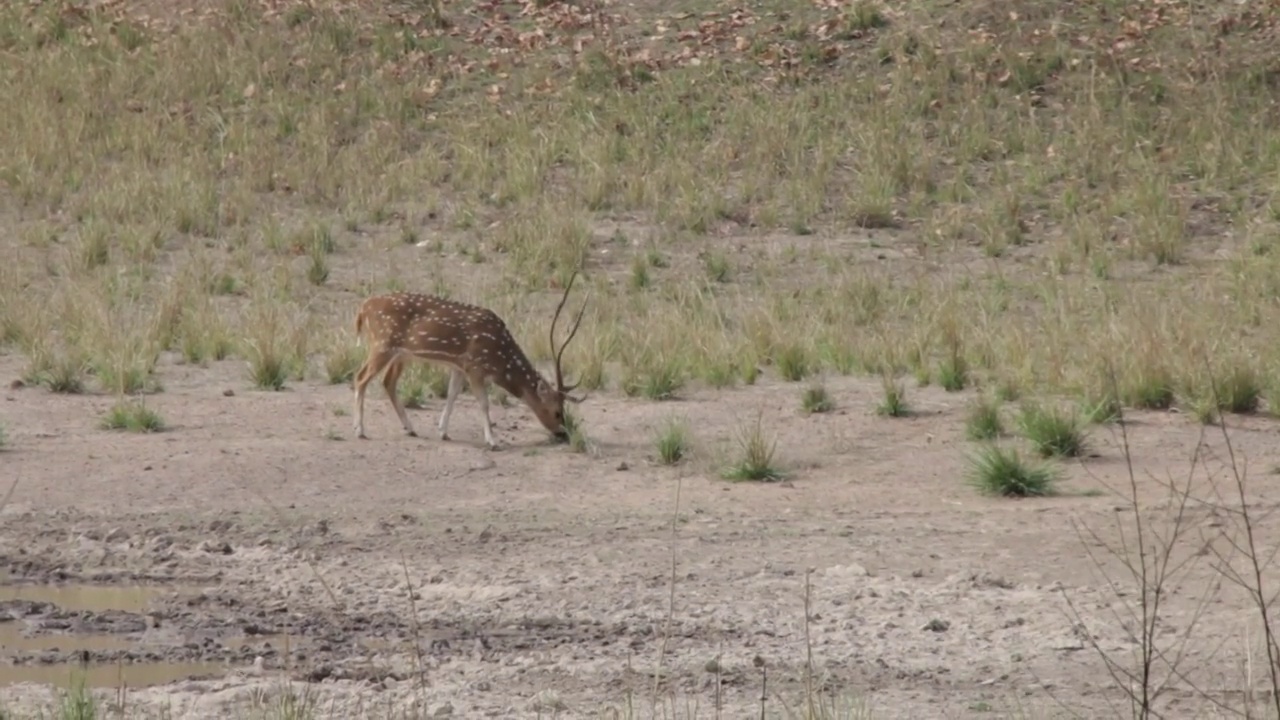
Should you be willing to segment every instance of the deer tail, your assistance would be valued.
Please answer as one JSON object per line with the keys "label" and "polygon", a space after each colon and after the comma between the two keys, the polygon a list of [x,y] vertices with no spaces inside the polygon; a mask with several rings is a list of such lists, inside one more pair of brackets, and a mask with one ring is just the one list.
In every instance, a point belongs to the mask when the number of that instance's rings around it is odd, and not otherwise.
{"label": "deer tail", "polygon": [[361,336],[364,323],[364,307],[362,303],[356,314],[355,323],[355,329],[357,337]]}

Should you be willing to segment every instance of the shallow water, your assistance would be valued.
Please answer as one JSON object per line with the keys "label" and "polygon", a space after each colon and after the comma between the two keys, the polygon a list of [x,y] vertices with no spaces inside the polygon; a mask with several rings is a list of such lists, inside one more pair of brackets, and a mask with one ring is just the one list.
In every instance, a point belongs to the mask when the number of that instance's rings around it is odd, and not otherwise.
{"label": "shallow water", "polygon": [[15,584],[0,586],[0,602],[16,600],[51,603],[67,611],[87,611],[100,612],[115,610],[137,613],[145,612],[151,599],[173,589],[161,586],[119,586],[64,584],[50,585]]}

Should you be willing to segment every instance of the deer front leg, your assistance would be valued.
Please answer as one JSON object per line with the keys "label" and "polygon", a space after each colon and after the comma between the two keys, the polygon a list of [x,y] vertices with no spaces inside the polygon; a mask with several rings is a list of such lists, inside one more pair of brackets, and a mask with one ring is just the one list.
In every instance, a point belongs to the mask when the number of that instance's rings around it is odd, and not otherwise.
{"label": "deer front leg", "polygon": [[440,441],[449,441],[447,428],[456,398],[460,394],[464,379],[463,373],[456,369],[451,369],[445,404],[438,424]]}
{"label": "deer front leg", "polygon": [[487,389],[487,384],[483,378],[477,377],[470,377],[470,384],[479,404],[483,420],[485,442],[491,450],[497,449],[497,443],[492,430]]}

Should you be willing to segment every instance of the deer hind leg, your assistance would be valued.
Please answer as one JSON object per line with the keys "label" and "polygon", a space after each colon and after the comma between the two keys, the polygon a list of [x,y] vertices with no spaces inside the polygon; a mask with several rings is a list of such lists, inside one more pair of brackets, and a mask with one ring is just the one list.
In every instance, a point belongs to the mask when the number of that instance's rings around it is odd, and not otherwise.
{"label": "deer hind leg", "polygon": [[417,435],[410,421],[405,408],[398,397],[397,388],[399,379],[409,361],[404,355],[398,355],[389,363],[383,380],[383,384],[389,399],[407,435],[415,438]]}
{"label": "deer hind leg", "polygon": [[455,368],[451,368],[445,406],[440,417],[438,425],[439,431],[439,436],[442,441],[449,441],[447,428],[452,413],[455,401],[461,391],[465,377],[461,371]]}
{"label": "deer hind leg", "polygon": [[379,374],[396,358],[396,352],[386,348],[371,348],[366,360],[357,373],[354,380],[354,430],[357,437],[362,439],[366,438],[363,421],[364,411],[364,402],[367,386]]}

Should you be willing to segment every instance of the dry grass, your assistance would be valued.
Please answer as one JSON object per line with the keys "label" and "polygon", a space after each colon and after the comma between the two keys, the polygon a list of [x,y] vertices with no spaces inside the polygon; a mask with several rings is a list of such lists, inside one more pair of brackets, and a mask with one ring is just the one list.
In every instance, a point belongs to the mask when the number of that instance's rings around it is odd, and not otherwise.
{"label": "dry grass", "polygon": [[0,339],[31,359],[29,377],[57,391],[154,392],[156,365],[168,356],[199,364],[236,356],[249,363],[252,384],[277,388],[308,374],[343,383],[350,369],[350,315],[359,293],[401,287],[449,293],[500,308],[540,361],[552,287],[583,265],[593,283],[593,308],[566,360],[595,386],[663,400],[691,381],[719,387],[753,381],[759,368],[793,381],[821,372],[914,373],[956,390],[974,383],[1093,398],[1104,394],[1100,357],[1116,366],[1123,402],[1148,408],[1195,402],[1204,357],[1229,347],[1242,395],[1221,402],[1249,409],[1275,393],[1274,324],[1266,322],[1280,287],[1280,187],[1276,73],[1266,53],[1276,14],[1233,7],[1204,13],[1176,0],[1151,13],[1116,5],[1136,30],[1118,46],[1095,5],[1038,3],[1012,16],[983,3],[810,8],[783,17],[769,1],[749,11],[759,22],[737,25],[721,14],[702,27],[671,12],[605,8],[589,22],[561,4],[543,4],[504,35],[455,2],[441,5],[455,36],[430,21],[330,1],[269,12],[251,0],[226,0],[176,24],[144,23],[124,8],[76,15],[22,3],[0,10],[0,119],[10,140],[0,147],[7,268],[0,275]]}

